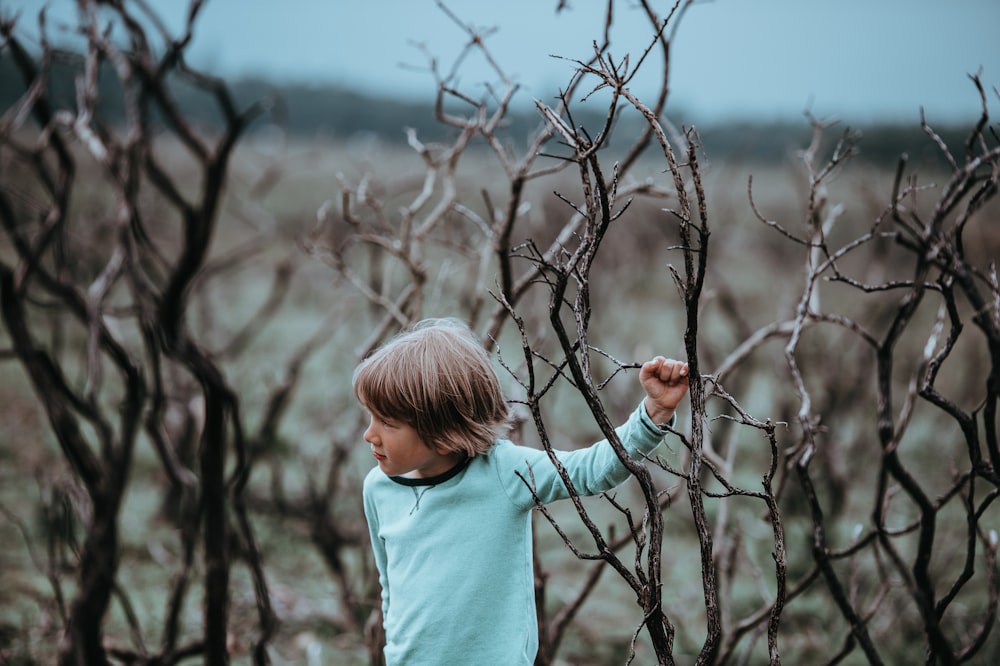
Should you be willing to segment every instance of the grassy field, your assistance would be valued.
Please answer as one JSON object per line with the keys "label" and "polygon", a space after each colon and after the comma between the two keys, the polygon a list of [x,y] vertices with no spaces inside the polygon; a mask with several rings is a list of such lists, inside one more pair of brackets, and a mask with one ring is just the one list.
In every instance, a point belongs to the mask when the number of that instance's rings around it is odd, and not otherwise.
{"label": "grassy field", "polygon": [[[362,343],[370,335],[378,313],[307,241],[317,238],[317,212],[329,201],[339,211],[341,180],[356,184],[367,172],[390,220],[421,186],[422,162],[407,148],[387,144],[359,145],[318,141],[279,143],[262,134],[251,138],[234,159],[212,255],[219,268],[200,277],[189,320],[201,344],[216,352],[230,384],[237,387],[246,430],[253,433],[297,349],[318,333],[323,341],[304,366],[295,393],[265,460],[255,466],[249,487],[250,505],[272,498],[277,480],[290,500],[331,483],[326,470],[334,446],[355,444],[339,471],[331,515],[349,533],[362,536],[362,546],[343,549],[349,579],[370,575],[360,500],[360,482],[371,461],[361,441],[362,417],[351,396],[350,377]],[[0,563],[0,664],[52,663],[59,638],[58,607],[73,598],[74,547],[82,539],[81,490],[61,453],[21,366],[7,354],[0,365]],[[746,194],[751,174],[755,204],[765,217],[796,233],[804,229],[807,183],[792,155],[782,164],[713,163],[709,154],[705,173],[712,230],[710,260],[700,322],[701,370],[708,375],[755,329],[793,317],[800,296],[806,251],[755,218]],[[642,360],[651,353],[682,355],[685,320],[668,265],[681,266],[676,226],[662,209],[672,202],[638,198],[610,234],[594,271],[591,341],[619,360]],[[843,548],[874,509],[878,449],[872,401],[871,352],[843,329],[815,327],[801,340],[802,363],[826,428],[817,482],[830,517],[830,541]],[[343,591],[315,545],[305,522],[262,509],[252,513],[278,624],[269,651],[274,664],[367,664],[363,638],[344,615]],[[120,523],[123,545],[118,579],[151,647],[162,639],[166,595],[180,566],[177,530],[163,515],[164,473],[148,440],[141,438]],[[771,536],[758,501],[732,498],[705,502],[710,516],[731,534],[733,585],[725,590],[727,609],[737,618],[773,595]],[[697,538],[684,500],[665,513],[664,601],[677,630],[676,663],[691,663],[702,645],[704,617]],[[560,664],[623,664],[641,615],[628,588],[608,570],[567,633]],[[781,339],[764,346],[734,373],[728,386],[743,407],[759,418],[791,424],[778,433],[783,447],[796,439],[797,398],[783,365]],[[818,581],[786,608],[780,641],[786,664],[818,663],[838,650],[849,629]],[[956,426],[925,405],[919,405],[903,447],[912,473],[930,490],[944,486],[963,459]],[[848,242],[871,227],[890,201],[893,174],[856,162],[828,185],[829,201],[844,206],[833,244]],[[463,316],[468,280],[477,268],[476,259],[441,245],[431,249],[423,314]],[[869,625],[887,663],[919,663],[925,651],[919,619],[896,587]],[[766,445],[756,432],[715,419],[710,425],[712,445],[733,463],[732,480],[757,490],[768,459]],[[571,598],[592,564],[578,561],[539,515],[536,533],[552,611]],[[528,187],[529,208],[517,240],[548,238],[568,212],[552,191],[574,197],[580,186],[567,174]],[[863,322],[880,336],[899,294],[866,294],[832,281],[818,287],[825,309]],[[586,444],[600,436],[571,387],[559,386],[544,408],[556,447]],[[985,366],[988,352],[969,334],[941,373],[939,388],[966,409],[974,409],[983,386],[968,384],[969,369]],[[232,576],[232,663],[250,663],[249,643],[257,633],[252,579],[238,562]],[[790,577],[797,579],[810,567],[809,524],[803,499],[792,487],[783,497]],[[502,201],[504,176],[488,157],[470,151],[460,170],[463,202],[481,209],[483,188]],[[898,255],[874,242],[870,251],[847,257],[840,268],[871,282],[907,275],[908,265],[892,263]],[[934,321],[936,305],[927,304],[903,339],[894,379],[905,390]],[[942,512],[934,567],[943,584],[954,575],[963,537],[961,511]],[[978,266],[1000,255],[999,211],[995,201],[983,217],[994,222],[969,229],[968,252]],[[623,373],[604,389],[609,414],[623,418],[641,395],[634,374]],[[875,596],[879,563],[864,556],[842,563],[860,598]],[[290,288],[275,313],[257,320],[279,265],[291,271]],[[109,642],[133,643],[123,605],[116,603],[106,625]],[[554,510],[560,523],[585,551],[592,545],[569,504]],[[195,636],[202,622],[197,584],[184,608],[182,635]],[[605,501],[587,500],[597,524],[623,526],[623,517]],[[226,345],[248,324],[255,335],[240,355],[225,354]],[[517,359],[518,343],[509,326],[499,340],[502,358]],[[765,640],[758,633],[743,663],[767,663]],[[633,178],[667,179],[655,160],[633,172]],[[981,617],[983,600],[971,592],[961,606],[971,619]],[[98,221],[106,204],[96,195],[79,208]],[[616,495],[638,513],[641,501],[631,483]],[[903,503],[887,507],[898,525],[912,518],[912,508]],[[1000,655],[1000,638],[994,630],[979,664]],[[639,636],[635,664],[654,663],[644,636]],[[458,220],[445,236],[455,239],[473,233]],[[69,330],[63,343],[69,360],[80,333]],[[518,435],[529,446],[539,442],[529,423]],[[682,464],[684,448],[675,442],[665,456]],[[663,489],[680,483],[666,472],[656,471]],[[868,663],[856,649],[841,664]],[[730,415],[725,405],[711,403],[711,416]],[[222,260],[251,248],[229,267]],[[51,550],[50,530],[63,530]],[[56,599],[51,581],[58,581],[63,600]],[[168,244],[172,221],[166,219],[163,234]],[[510,397],[517,398],[516,383],[508,381]],[[945,178],[927,170],[922,179]],[[363,267],[369,256],[351,256]],[[344,231],[335,224],[323,236]]]}

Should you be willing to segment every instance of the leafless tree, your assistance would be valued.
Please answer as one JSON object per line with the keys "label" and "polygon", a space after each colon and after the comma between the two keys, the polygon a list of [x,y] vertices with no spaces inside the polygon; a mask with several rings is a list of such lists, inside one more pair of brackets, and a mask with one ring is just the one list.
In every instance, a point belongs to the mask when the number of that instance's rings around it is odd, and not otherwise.
{"label": "leafless tree", "polygon": [[[553,602],[551,560],[535,553],[541,665],[554,663],[574,619],[611,575],[634,594],[638,622],[617,628],[631,645],[621,660],[723,664],[806,660],[836,664],[857,653],[870,663],[891,663],[923,651],[926,663],[969,663],[997,657],[997,407],[1000,384],[1000,291],[996,262],[1000,149],[980,75],[970,77],[983,109],[964,146],[949,146],[927,122],[922,125],[941,165],[901,163],[876,210],[859,209],[839,185],[864,147],[863,136],[811,117],[812,140],[796,157],[790,175],[803,200],[798,210],[771,212],[750,180],[745,205],[758,236],[782,258],[759,270],[782,283],[762,307],[746,298],[746,283],[718,258],[736,223],[715,213],[698,131],[672,123],[668,102],[671,44],[691,1],[678,1],[662,15],[644,0],[635,8],[648,18],[650,40],[630,54],[613,49],[616,3],[608,0],[591,54],[566,61],[573,74],[553,104],[537,101],[538,127],[527,139],[504,134],[518,87],[488,49],[490,35],[439,4],[469,41],[448,72],[429,57],[436,88],[435,114],[448,136],[435,143],[411,129],[405,136],[421,167],[415,181],[385,179],[376,165],[356,177],[343,175],[302,246],[336,271],[338,295],[371,332],[353,351],[356,362],[398,328],[441,310],[466,318],[505,369],[520,435],[551,451],[558,436],[552,407],[559,392],[571,392],[632,473],[634,492],[604,497],[617,518],[609,524],[573,492],[580,530],[543,508],[536,530],[554,529],[574,555],[592,563],[564,603]],[[50,561],[34,554],[52,589],[64,663],[228,663],[234,564],[247,566],[255,607],[251,654],[263,664],[277,625],[253,518],[274,515],[303,528],[337,585],[341,630],[367,639],[372,664],[381,660],[376,582],[348,469],[361,424],[344,408],[345,432],[331,436],[326,464],[299,488],[286,487],[279,433],[307,364],[344,315],[318,316],[314,333],[290,348],[253,428],[244,414],[245,389],[228,376],[226,363],[246,354],[262,324],[277,319],[295,274],[292,261],[277,261],[269,294],[246,326],[224,329],[214,320],[212,290],[274,238],[255,236],[228,252],[212,251],[235,149],[268,101],[240,108],[223,82],[191,69],[183,58],[202,4],[193,1],[184,34],[174,38],[140,7],[82,1],[80,24],[85,41],[73,100],[52,93],[52,68],[75,55],[48,43],[44,14],[40,15],[41,55],[28,53],[11,18],[3,20],[3,47],[24,79],[24,95],[0,118],[0,219],[8,242],[0,256],[0,303],[7,338],[1,358],[20,362],[59,446],[70,480],[52,484],[44,506]],[[622,315],[604,305],[614,261],[627,261],[675,287],[640,315],[654,333],[663,313],[674,313],[692,375],[689,409],[676,432],[679,454],[634,461],[622,450],[612,427],[622,401],[619,378],[637,366],[601,323]],[[119,526],[140,440],[152,443],[163,480],[163,512],[176,526],[176,567],[166,598],[160,645],[147,645],[150,628],[119,576],[122,542]],[[221,122],[199,127],[176,101],[179,84],[212,99]],[[474,56],[489,63],[496,80],[478,97],[457,84],[461,64]],[[96,83],[104,75],[119,82],[124,121],[106,119]],[[700,590],[673,588],[668,563],[688,556],[700,575]],[[630,85],[641,68],[663,73],[649,104]],[[181,624],[193,596],[203,596],[203,630],[194,638]],[[79,199],[83,172],[99,172],[98,205]],[[104,635],[114,603],[128,622],[127,637]],[[488,180],[467,175],[483,152],[491,159]],[[629,238],[651,232],[641,255],[627,253]],[[271,484],[250,488],[251,472],[267,470]],[[4,510],[32,545],[28,523]],[[127,45],[110,40],[112,23],[127,35]],[[722,343],[708,331],[721,328],[735,341]]]}
{"label": "leafless tree", "polygon": [[[561,95],[558,108],[541,107],[542,122],[520,155],[502,140],[500,132],[517,88],[488,50],[485,33],[465,23],[443,4],[438,4],[468,36],[466,50],[456,60],[456,69],[444,74],[431,57],[431,70],[437,82],[436,112],[439,122],[455,131],[450,142],[426,146],[412,129],[407,131],[408,142],[424,162],[424,179],[412,199],[400,206],[399,216],[390,215],[385,199],[375,194],[374,174],[366,174],[356,182],[341,181],[341,200],[323,206],[310,248],[329,263],[374,306],[379,318],[368,341],[360,346],[358,357],[363,357],[389,333],[424,316],[427,292],[438,290],[449,280],[446,272],[432,273],[432,266],[440,264],[440,253],[451,253],[450,259],[470,266],[474,279],[460,281],[457,293],[448,295],[463,304],[462,311],[472,326],[483,320],[483,343],[490,348],[511,316],[516,305],[528,300],[533,286],[549,279],[546,274],[553,263],[560,262],[576,236],[593,236],[594,212],[577,208],[554,231],[545,248],[535,242],[514,246],[515,229],[525,225],[531,203],[525,198],[530,183],[559,175],[577,160],[585,179],[588,163],[611,135],[617,99],[612,100],[604,129],[593,142],[560,120],[576,90],[586,83],[586,67],[609,67],[606,58],[613,3],[608,2],[604,46],[595,45],[594,55]],[[483,213],[463,200],[459,163],[475,140],[489,148],[506,182],[500,203],[488,187],[480,190]],[[576,598],[550,619],[544,610],[544,570],[540,565],[538,582],[541,646],[538,663],[551,663],[566,627],[593,588],[601,569],[597,567]],[[500,84],[481,100],[451,86],[459,65],[474,54],[486,59]],[[669,57],[668,17],[658,17],[649,3],[643,3],[655,36],[642,58],[658,48],[665,62]],[[574,133],[578,157],[541,163],[544,146],[561,133],[563,139]],[[666,190],[645,180],[614,186],[621,196],[665,197]],[[641,131],[623,160],[628,166],[640,157],[653,136],[653,126]],[[651,113],[658,115],[666,101],[666,77],[660,95]],[[593,182],[605,189],[605,175],[598,171]],[[467,112],[450,111],[454,101]],[[625,546],[630,539],[618,539],[615,548]],[[523,336],[525,323],[518,324]]]}
{"label": "leafless tree", "polygon": [[[929,662],[956,663],[980,657],[994,624],[996,601],[996,539],[988,517],[997,491],[992,459],[996,438],[996,258],[966,251],[965,234],[988,238],[986,209],[996,194],[998,148],[989,128],[986,97],[978,77],[972,79],[983,100],[983,114],[959,160],[929,126],[924,127],[952,171],[936,202],[901,162],[895,190],[871,227],[852,237],[859,221],[843,222],[845,206],[831,199],[830,183],[849,166],[861,137],[848,131],[830,152],[831,124],[813,119],[814,136],[797,161],[804,186],[804,204],[797,227],[768,218],[756,207],[751,180],[748,208],[783,241],[804,250],[803,289],[788,318],[750,329],[732,350],[706,349],[700,325],[714,305],[704,286],[712,276],[724,283],[712,292],[727,294],[733,277],[711,270],[711,219],[696,130],[677,131],[664,116],[667,78],[652,109],[628,89],[635,71],[658,45],[669,65],[669,21],[680,21],[684,4],[662,20],[644,3],[655,38],[640,58],[613,60],[608,40],[596,46],[556,108],[537,104],[545,123],[520,161],[498,147],[497,128],[513,88],[498,64],[494,71],[506,87],[494,100],[475,100],[449,86],[450,77],[438,77],[439,120],[459,130],[453,144],[428,148],[411,132],[410,142],[428,165],[423,189],[395,222],[365,181],[343,184],[341,245],[328,248],[334,265],[385,314],[375,338],[422,315],[424,286],[435,279],[422,253],[432,242],[432,228],[471,220],[485,242],[463,244],[480,277],[467,299],[481,298],[486,264],[500,276],[492,290],[496,303],[483,342],[492,347],[505,317],[517,328],[524,358],[509,367],[543,446],[551,450],[550,430],[540,405],[553,386],[564,381],[582,396],[601,432],[617,445],[601,389],[618,373],[636,365],[616,359],[591,341],[591,290],[603,277],[592,268],[636,194],[669,197],[663,223],[676,227],[679,269],[671,269],[685,315],[684,348],[697,381],[692,387],[689,432],[679,433],[687,452],[681,467],[662,460],[649,461],[682,482],[700,554],[704,635],[695,663],[743,663],[763,636],[768,661],[780,664],[782,642],[795,643],[781,627],[790,604],[806,604],[810,596],[831,599],[844,627],[843,640],[823,652],[832,663],[859,649],[872,664],[884,662],[871,626],[902,605],[920,618]],[[618,451],[636,478],[643,498],[641,518],[609,496],[622,513],[628,535],[613,539],[573,498],[594,548],[579,547],[553,518],[553,525],[578,557],[608,563],[634,591],[657,663],[674,663],[676,629],[661,581],[664,508],[677,501],[677,489]],[[900,444],[911,425],[920,399],[955,420],[969,458],[965,466],[953,458],[952,480],[943,485],[909,472],[900,457]],[[528,180],[552,176],[568,166],[576,170],[579,195],[556,194],[568,210],[551,243],[510,243]],[[846,544],[830,537],[831,518],[845,518],[844,505],[858,491],[835,450],[837,426],[874,434],[879,451],[864,450],[865,434],[857,433],[854,453],[880,469],[870,500],[871,525],[858,524]],[[977,361],[983,390],[968,413],[934,386],[940,370],[956,348],[963,317],[971,317],[983,338]],[[496,205],[496,194],[482,192],[486,215],[475,213],[459,194],[457,162],[477,135],[490,146],[510,184],[506,204]],[[737,398],[772,341],[784,341],[785,382],[775,396],[770,416],[757,416]],[[593,589],[603,567],[596,565],[578,593],[554,619],[539,610],[542,643],[537,663],[551,663],[566,625]],[[645,119],[639,142],[609,169],[603,159],[624,106]],[[932,568],[934,550],[955,537],[941,516],[957,507],[963,506],[966,548],[956,555],[964,566]],[[409,277],[394,283],[385,272],[365,278],[351,268],[358,242],[375,246]],[[609,96],[604,124],[593,134],[574,121],[573,91],[579,89]],[[942,308],[923,350],[902,342],[909,327],[919,328],[917,308],[929,293],[940,296]],[[739,502],[756,503],[769,540],[753,542],[732,519]],[[848,336],[824,339],[848,352],[833,373],[807,339],[823,328]],[[662,163],[667,183],[636,185],[628,176],[637,159],[652,154]],[[788,530],[811,533],[811,564],[804,566],[800,549],[789,562]],[[982,588],[983,611],[974,622],[953,600]],[[736,604],[732,591],[749,579],[762,588],[757,602]],[[913,373],[898,417],[893,404],[900,366]],[[443,111],[447,96],[467,103],[472,112],[464,118]],[[864,424],[866,384],[878,406],[875,423]],[[486,51],[484,35],[456,20],[470,36],[468,49]],[[908,254],[917,268],[911,277],[890,277]],[[755,565],[750,549],[771,553],[769,573]],[[853,288],[853,296],[821,297],[829,284]],[[544,313],[529,295],[534,288],[548,293]],[[544,561],[539,561],[538,598],[545,600]],[[629,542],[637,554],[630,564],[617,553]],[[758,470],[757,488],[748,485],[747,465]],[[718,359],[714,370],[701,369],[704,357]],[[744,442],[755,438],[764,445],[748,452]],[[478,299],[469,320],[475,323],[483,305]],[[559,154],[545,152],[555,139],[563,148]],[[737,325],[741,312],[719,312]],[[902,293],[896,304],[877,297]],[[901,526],[889,519],[912,514]],[[862,318],[843,311],[858,307]],[[612,25],[610,5],[604,35]],[[851,272],[861,265],[865,279]]]}
{"label": "leafless tree", "polygon": [[[245,431],[239,396],[204,336],[206,328],[189,323],[211,274],[222,274],[256,251],[250,244],[215,262],[208,260],[233,151],[250,123],[266,111],[266,103],[239,109],[223,82],[188,67],[184,59],[202,3],[191,3],[185,32],[176,38],[140,6],[82,1],[78,5],[84,55],[49,44],[45,11],[39,13],[40,55],[30,52],[18,35],[18,17],[3,18],[2,52],[12,59],[23,80],[24,94],[3,116],[0,130],[6,181],[0,195],[0,213],[7,244],[0,267],[3,321],[10,346],[6,356],[21,362],[73,475],[70,514],[82,520],[83,542],[51,545],[74,550],[67,558],[76,578],[68,605],[59,607],[64,632],[59,661],[64,664],[140,663],[169,665],[196,655],[213,664],[229,663],[231,572],[235,559],[243,560],[253,581],[258,615],[255,636],[247,631],[256,663],[267,662],[266,646],[276,626],[259,552],[243,495],[250,465],[248,444],[260,438]],[[162,641],[156,648],[145,643],[148,632],[118,577],[122,546],[119,525],[139,440],[146,438],[156,450],[168,488],[166,508],[177,527],[178,564],[171,590],[165,590]],[[213,100],[222,122],[216,127],[200,127],[187,116],[176,99],[177,86],[188,86]],[[204,629],[199,637],[182,639],[181,614],[189,602],[200,571]],[[130,622],[130,645],[103,634],[107,615],[116,600]],[[122,120],[109,116],[98,88],[99,77],[113,77],[121,91]],[[60,99],[54,81],[54,67],[67,61],[76,69],[75,98]],[[278,271],[271,306],[287,289],[287,271]],[[61,575],[50,577],[56,599],[66,598]],[[245,331],[233,335],[232,351],[245,341]],[[289,386],[281,386],[272,398],[276,405]],[[264,420],[264,435],[274,421]]]}

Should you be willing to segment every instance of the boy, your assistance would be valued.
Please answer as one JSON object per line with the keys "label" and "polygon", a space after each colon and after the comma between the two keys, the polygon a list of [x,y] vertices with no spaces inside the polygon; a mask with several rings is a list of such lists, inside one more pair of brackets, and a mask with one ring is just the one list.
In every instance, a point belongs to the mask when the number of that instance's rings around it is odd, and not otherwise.
{"label": "boy", "polygon": [[[545,451],[516,445],[499,437],[508,419],[508,409],[488,356],[469,329],[455,320],[428,320],[387,343],[359,365],[353,379],[355,395],[372,417],[364,436],[377,463],[364,480],[364,506],[380,580],[386,644],[384,653],[388,666],[532,665],[538,641],[533,589],[531,514],[536,499],[523,479],[530,479],[539,498],[546,503],[568,497],[568,492]],[[657,357],[641,366],[640,380],[647,396],[617,433],[623,445],[635,459],[654,450],[664,437],[664,424],[671,423],[688,386],[688,364]],[[557,453],[580,494],[598,494],[622,483],[630,476],[606,440],[581,450]]]}

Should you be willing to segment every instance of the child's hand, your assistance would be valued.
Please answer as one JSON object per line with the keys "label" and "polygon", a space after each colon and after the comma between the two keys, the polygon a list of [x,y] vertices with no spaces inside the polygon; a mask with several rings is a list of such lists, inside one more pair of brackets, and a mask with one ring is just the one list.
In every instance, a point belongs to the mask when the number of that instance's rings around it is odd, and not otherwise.
{"label": "child's hand", "polygon": [[688,363],[658,356],[643,364],[640,371],[640,381],[646,393],[644,403],[647,414],[655,424],[666,424],[671,420],[676,408],[687,392],[688,388]]}

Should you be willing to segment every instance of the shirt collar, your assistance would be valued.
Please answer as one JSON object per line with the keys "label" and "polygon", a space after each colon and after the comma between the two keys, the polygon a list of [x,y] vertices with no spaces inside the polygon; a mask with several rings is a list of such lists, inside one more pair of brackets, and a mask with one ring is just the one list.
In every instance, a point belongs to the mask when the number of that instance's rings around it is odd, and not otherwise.
{"label": "shirt collar", "polygon": [[454,477],[464,470],[471,460],[471,458],[467,457],[450,469],[440,474],[430,477],[421,477],[389,476],[389,479],[399,484],[407,486],[431,486],[443,483]]}

